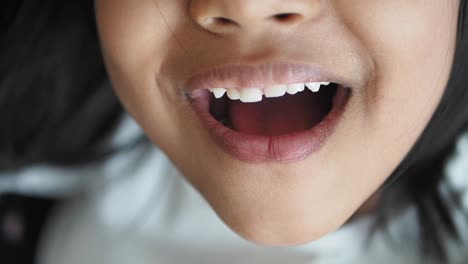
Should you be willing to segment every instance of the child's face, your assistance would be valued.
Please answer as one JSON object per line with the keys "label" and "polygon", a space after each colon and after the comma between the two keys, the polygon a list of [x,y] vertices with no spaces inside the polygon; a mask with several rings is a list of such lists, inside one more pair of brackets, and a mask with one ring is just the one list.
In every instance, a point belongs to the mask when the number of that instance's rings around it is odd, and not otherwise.
{"label": "child's face", "polygon": [[[449,76],[453,58],[459,0],[138,0],[96,0],[98,24],[107,66],[116,91],[129,112],[133,115],[155,144],[165,151],[186,177],[203,195],[226,224],[242,236],[254,242],[269,244],[295,244],[314,240],[338,228],[379,188],[401,161],[424,129],[443,94]],[[326,95],[320,97],[308,91],[275,99],[263,99],[262,103],[242,103],[228,99],[219,104],[227,111],[211,110],[218,119],[224,118],[232,130],[216,122],[209,122],[208,109],[194,111],[209,93],[198,92],[196,98],[189,99],[195,87],[187,83],[198,74],[219,65],[228,66],[215,73],[202,76],[204,84],[229,88],[265,87],[275,84],[302,83],[309,81],[330,81],[351,86],[351,95],[334,125],[329,121],[316,125],[328,112],[317,106],[327,108]],[[291,64],[317,65],[337,76],[308,79],[315,69],[293,68]],[[221,72],[231,65],[241,65],[232,71]],[[222,17],[230,20],[209,20],[217,17]],[[285,13],[293,13],[289,16],[274,16]],[[331,129],[330,134],[319,129]]]}

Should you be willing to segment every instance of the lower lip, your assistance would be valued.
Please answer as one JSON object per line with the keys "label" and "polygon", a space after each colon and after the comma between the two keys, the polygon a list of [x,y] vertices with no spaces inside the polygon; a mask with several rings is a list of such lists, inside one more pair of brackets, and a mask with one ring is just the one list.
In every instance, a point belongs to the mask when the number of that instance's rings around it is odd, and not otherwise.
{"label": "lower lip", "polygon": [[207,128],[210,135],[221,149],[232,156],[240,160],[250,162],[292,162],[304,159],[316,152],[324,145],[333,133],[345,110],[351,94],[350,89],[339,88],[334,99],[332,110],[321,122],[310,129],[294,133],[278,136],[263,136],[246,134],[231,129],[223,125],[212,116],[209,111],[211,93],[207,92],[198,94],[196,98],[191,99],[196,113],[198,114],[202,122]]}

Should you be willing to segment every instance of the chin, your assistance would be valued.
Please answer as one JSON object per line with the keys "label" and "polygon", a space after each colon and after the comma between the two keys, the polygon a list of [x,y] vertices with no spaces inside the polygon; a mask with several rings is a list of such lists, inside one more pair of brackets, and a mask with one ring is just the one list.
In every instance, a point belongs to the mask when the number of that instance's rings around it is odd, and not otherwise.
{"label": "chin", "polygon": [[298,217],[292,216],[285,219],[274,219],[270,221],[264,216],[252,221],[244,221],[241,223],[233,223],[228,220],[224,222],[237,234],[244,239],[255,244],[265,246],[295,246],[302,245],[316,241],[340,228],[343,223],[338,223],[337,221],[328,223],[315,219],[303,219],[298,222]]}
{"label": "chin", "polygon": [[[202,192],[207,189],[201,188],[202,193],[219,217],[231,230],[244,239],[256,244],[268,246],[292,246],[305,244],[318,240],[326,235],[339,229],[355,212],[354,208],[351,203],[337,202],[341,199],[330,199],[330,196],[325,196],[313,187],[307,193],[284,182],[280,182],[281,187],[272,187],[260,188],[256,185],[243,192],[233,184],[218,187],[218,192]],[[230,191],[222,191],[223,188],[230,189]],[[360,207],[356,204],[356,210]],[[268,185],[264,182],[263,186]]]}

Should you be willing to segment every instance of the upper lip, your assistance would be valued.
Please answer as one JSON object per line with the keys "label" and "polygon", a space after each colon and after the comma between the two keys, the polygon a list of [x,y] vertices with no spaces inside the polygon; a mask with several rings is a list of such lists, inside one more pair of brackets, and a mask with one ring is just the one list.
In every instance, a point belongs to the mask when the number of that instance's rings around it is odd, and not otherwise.
{"label": "upper lip", "polygon": [[352,81],[319,65],[309,64],[285,63],[267,63],[269,64],[249,65],[237,64],[218,66],[213,67],[203,71],[191,77],[185,85],[185,89],[189,90],[189,92],[193,92],[204,89],[221,88],[262,88],[270,85],[283,84],[288,84],[314,82],[329,82],[338,84],[348,88],[352,88]]}

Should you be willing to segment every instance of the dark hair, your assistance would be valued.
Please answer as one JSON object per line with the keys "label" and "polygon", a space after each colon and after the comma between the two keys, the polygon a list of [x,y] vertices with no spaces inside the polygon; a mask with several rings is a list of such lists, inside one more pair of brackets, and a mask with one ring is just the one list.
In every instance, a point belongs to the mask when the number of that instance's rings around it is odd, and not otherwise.
{"label": "dark hair", "polygon": [[0,32],[0,118],[2,125],[0,132],[0,170],[12,170],[38,163],[47,163],[61,165],[80,164],[100,159],[110,152],[108,141],[112,131],[123,111],[110,86],[101,57],[94,20],[93,1],[59,1],[55,0],[29,1],[8,0],[2,2]]}
{"label": "dark hair", "polygon": [[[95,25],[93,0],[69,1],[47,0],[40,1],[28,0],[7,0],[2,2],[0,31],[0,117],[3,123],[0,132],[0,170],[13,170],[39,163],[59,165],[75,165],[99,160],[113,152],[108,146],[109,138],[123,112],[109,84],[102,61]],[[454,147],[455,141],[468,127],[468,90],[465,86],[468,81],[465,71],[468,61],[468,33],[466,0],[461,0],[456,51],[451,77],[444,95],[431,121],[410,152],[385,184],[377,215],[377,223],[382,224],[391,218],[389,208],[394,206],[395,190],[403,192],[409,200],[405,202],[415,204],[418,212],[424,252],[431,252],[433,257],[442,261],[446,256],[443,240],[445,232],[457,238],[457,231],[449,209],[437,188],[445,176],[443,168]]]}

